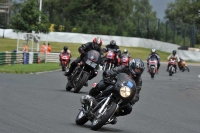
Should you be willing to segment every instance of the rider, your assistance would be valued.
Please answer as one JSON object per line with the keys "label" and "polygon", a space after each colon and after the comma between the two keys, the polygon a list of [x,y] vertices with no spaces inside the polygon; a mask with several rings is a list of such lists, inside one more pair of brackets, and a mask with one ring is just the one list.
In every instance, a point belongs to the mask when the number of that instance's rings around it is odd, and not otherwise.
{"label": "rider", "polygon": [[157,70],[159,70],[160,64],[160,58],[158,54],[156,53],[156,49],[152,49],[151,52],[152,53],[148,56],[147,61],[148,73],[149,71],[149,60],[153,57],[155,57],[156,58],[158,62],[157,63]]}
{"label": "rider", "polygon": [[[121,59],[124,57],[124,56],[128,56],[129,62],[131,59],[131,55],[129,54],[127,49],[124,49],[123,53],[121,55]],[[121,64],[122,64],[122,60],[121,60]]]}
{"label": "rider", "polygon": [[59,55],[60,64],[61,64],[61,60],[60,56],[63,54],[69,54],[70,56],[69,62],[70,64],[70,60],[72,56],[70,51],[66,45],[65,47],[64,45],[63,50],[62,49]]}
{"label": "rider", "polygon": [[[65,72],[64,75],[66,76],[70,76],[73,71],[79,62],[83,61],[83,59],[88,51],[92,50],[93,49],[99,52],[101,56],[101,63],[102,65],[102,61],[103,53],[101,47],[102,43],[102,39],[98,37],[94,38],[92,42],[87,42],[89,43],[82,44],[82,46],[78,48],[78,50],[81,54],[80,57],[79,57],[74,61],[72,62],[68,72]],[[97,70],[95,70],[92,77],[89,77],[89,81],[90,80],[95,77],[98,73],[97,74]],[[86,85],[84,86],[87,86],[87,82]]]}
{"label": "rider", "polygon": [[[144,64],[142,60],[138,58],[135,58],[130,61],[129,62],[129,66],[127,66],[121,65],[114,68],[113,69],[104,71],[103,74],[104,77],[113,77],[120,73],[125,73],[131,77],[136,83],[136,93],[131,103],[127,104],[126,106],[120,107],[120,110],[116,113],[112,124],[115,124],[116,122],[116,118],[117,116],[121,116],[130,114],[132,110],[132,106],[130,105],[134,105],[139,99],[139,95],[142,85],[142,81],[141,76],[145,68]],[[93,97],[96,97],[98,94],[109,86],[110,85],[103,80],[101,80],[98,84],[94,83],[91,90],[90,89],[89,95]]]}
{"label": "rider", "polygon": [[[172,54],[169,55],[167,59],[169,60],[167,61],[171,61],[170,60],[170,59],[178,61],[176,62],[175,63],[174,68],[175,66],[175,71],[176,73],[177,66],[177,62],[181,61],[180,60],[179,56],[176,54],[176,50],[174,50],[173,49]],[[169,67],[170,63],[171,62],[168,62],[167,71],[169,71]]]}
{"label": "rider", "polygon": [[115,66],[119,66],[120,64],[120,57],[119,59],[121,52],[118,45],[116,45],[116,41],[115,40],[111,40],[110,43],[111,44],[106,45],[104,49],[105,52],[108,52],[110,48],[111,49],[114,49],[115,51]]}

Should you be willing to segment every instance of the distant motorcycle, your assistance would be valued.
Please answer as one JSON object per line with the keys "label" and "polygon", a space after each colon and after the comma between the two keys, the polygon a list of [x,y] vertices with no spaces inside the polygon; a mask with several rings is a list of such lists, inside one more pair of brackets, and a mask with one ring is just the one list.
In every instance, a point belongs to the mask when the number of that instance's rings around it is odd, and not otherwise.
{"label": "distant motorcycle", "polygon": [[183,73],[185,70],[189,72],[190,71],[187,65],[186,66],[186,61],[185,61],[182,59],[181,58],[179,63],[178,64],[179,68]]}
{"label": "distant motorcycle", "polygon": [[85,57],[86,57],[84,62],[82,62],[78,63],[78,64],[75,69],[72,73],[68,78],[68,82],[66,86],[66,90],[69,91],[73,88],[74,88],[74,93],[78,93],[86,82],[88,81],[89,77],[93,75],[94,73],[94,69],[95,71],[100,63],[100,56],[99,52],[98,52],[95,50],[90,50]]}
{"label": "distant motorcycle", "polygon": [[69,68],[70,56],[70,54],[64,53],[63,52],[60,56],[61,64],[62,71],[66,71],[66,68]]}
{"label": "distant motorcycle", "polygon": [[115,67],[115,63],[113,62],[115,62],[115,58],[116,54],[115,55],[116,51],[113,49],[109,49],[107,53],[106,51],[105,62],[103,67],[103,71],[107,70],[107,69],[111,70],[110,69]]}
{"label": "distant motorcycle", "polygon": [[114,113],[118,110],[120,106],[123,106],[129,103],[130,103],[134,96],[136,91],[136,85],[134,81],[126,74],[124,73],[119,73],[115,78],[111,79],[105,79],[110,85],[96,97],[94,98],[88,95],[84,96],[81,97],[82,108],[80,110],[75,120],[77,125],[84,125],[89,119],[92,123],[91,128],[92,130],[96,130],[100,129],[103,125],[107,124],[111,124],[113,117]]}
{"label": "distant motorcycle", "polygon": [[169,70],[168,68],[169,72],[169,76],[172,76],[175,72],[175,66],[176,60],[171,59],[170,61]]}
{"label": "distant motorcycle", "polygon": [[149,61],[149,70],[148,70],[151,76],[151,78],[154,78],[154,75],[157,73],[158,69],[157,71],[157,66],[158,60],[155,58],[150,58]]}
{"label": "distant motorcycle", "polygon": [[127,55],[123,55],[125,56],[121,57],[121,64],[127,66],[128,66],[129,62],[129,56]]}

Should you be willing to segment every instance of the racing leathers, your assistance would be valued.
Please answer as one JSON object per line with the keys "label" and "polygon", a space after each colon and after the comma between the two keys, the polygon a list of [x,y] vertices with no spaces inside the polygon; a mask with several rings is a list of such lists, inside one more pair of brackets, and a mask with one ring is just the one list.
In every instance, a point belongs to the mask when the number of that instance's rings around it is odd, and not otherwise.
{"label": "racing leathers", "polygon": [[160,59],[159,55],[155,53],[156,54],[150,54],[147,58],[147,62],[148,72],[149,70],[149,60],[152,58],[156,58],[157,60],[157,70],[159,70],[160,64]]}
{"label": "racing leathers", "polygon": [[[125,73],[131,77],[136,83],[136,93],[132,101],[128,104],[124,106],[120,107],[120,110],[116,113],[118,114],[114,114],[117,116],[121,116],[130,114],[132,110],[132,106],[130,105],[134,105],[139,99],[139,95],[142,85],[142,81],[141,76],[137,76],[135,75],[133,76],[130,71],[128,66],[121,65],[119,66],[114,68],[110,70],[107,70],[103,72],[103,75],[111,77],[115,77],[117,74],[121,73]],[[98,84],[93,85],[92,89],[90,90],[89,95],[95,97],[101,92],[99,91],[102,91],[107,88],[110,84],[109,84],[105,82],[103,81],[105,80],[101,80]]]}
{"label": "racing leathers", "polygon": [[[93,46],[93,42],[87,42],[89,43],[82,44],[82,46],[78,48],[78,50],[80,53],[81,54],[80,57],[79,57],[71,63],[71,65],[68,72],[63,75],[68,76],[73,72],[73,71],[79,62],[83,61],[84,63],[84,58],[87,52],[94,49],[95,50],[99,52],[101,57],[100,58],[100,63],[103,64],[102,58],[104,57],[101,47],[95,48]],[[92,76],[89,77],[89,81],[90,80],[96,76],[97,75],[97,71],[98,67],[97,66],[96,71],[95,69],[92,75]]]}

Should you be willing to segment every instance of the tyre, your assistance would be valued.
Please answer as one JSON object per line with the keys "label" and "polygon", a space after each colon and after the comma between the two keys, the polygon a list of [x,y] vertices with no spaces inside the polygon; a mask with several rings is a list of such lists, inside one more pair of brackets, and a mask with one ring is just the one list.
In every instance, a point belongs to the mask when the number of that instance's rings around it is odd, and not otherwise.
{"label": "tyre", "polygon": [[93,130],[97,130],[101,128],[108,120],[115,112],[117,105],[116,103],[112,102],[111,104],[107,106],[107,109],[101,117],[100,115],[100,118],[95,117],[92,122],[91,130],[92,129]]}
{"label": "tyre", "polygon": [[75,121],[77,125],[84,125],[88,120],[86,116],[84,114],[82,110],[78,113],[78,114]]}
{"label": "tyre", "polygon": [[66,71],[66,67],[63,63],[62,66],[62,71]]}
{"label": "tyre", "polygon": [[73,88],[70,86],[69,85],[67,82],[66,86],[66,90],[69,91]]}
{"label": "tyre", "polygon": [[154,78],[154,74],[155,73],[151,72],[151,78]]}
{"label": "tyre", "polygon": [[78,93],[85,83],[88,81],[89,75],[87,72],[83,72],[83,74],[81,75],[83,75],[79,80],[74,88],[74,93]]}
{"label": "tyre", "polygon": [[186,66],[185,65],[185,70],[187,70],[189,72],[190,71],[188,67]]}

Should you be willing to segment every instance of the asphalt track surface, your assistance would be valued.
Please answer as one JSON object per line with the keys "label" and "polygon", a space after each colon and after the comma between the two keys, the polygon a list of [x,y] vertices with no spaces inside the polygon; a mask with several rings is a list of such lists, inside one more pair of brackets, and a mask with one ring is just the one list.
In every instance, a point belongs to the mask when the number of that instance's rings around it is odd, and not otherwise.
{"label": "asphalt track surface", "polygon": [[[80,97],[88,93],[90,87],[83,87],[79,94],[65,91],[65,87],[67,79],[61,74],[64,73],[61,70],[52,72],[33,74],[0,74],[0,133],[90,133],[95,132],[90,129],[90,122],[88,122],[82,126],[75,125],[75,119],[81,105],[80,102]],[[131,114],[123,117],[118,117],[118,122],[114,125],[106,125],[96,132],[117,133],[193,133],[200,133],[200,78],[198,78],[200,66],[189,66],[191,72],[181,72],[179,71],[171,77],[170,77],[166,71],[166,65],[162,65],[158,75],[155,75],[155,79],[151,79],[149,74],[145,71],[142,77],[143,79],[143,86],[140,95],[140,101],[133,106],[133,110]],[[101,78],[102,72],[99,72],[99,74],[96,78],[89,82],[89,86],[91,86],[93,82],[98,82]]]}

